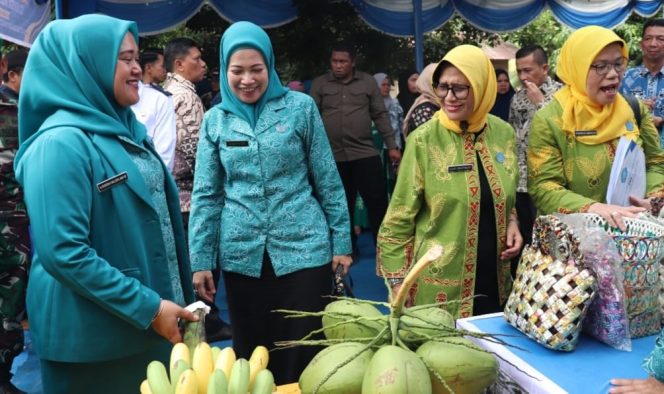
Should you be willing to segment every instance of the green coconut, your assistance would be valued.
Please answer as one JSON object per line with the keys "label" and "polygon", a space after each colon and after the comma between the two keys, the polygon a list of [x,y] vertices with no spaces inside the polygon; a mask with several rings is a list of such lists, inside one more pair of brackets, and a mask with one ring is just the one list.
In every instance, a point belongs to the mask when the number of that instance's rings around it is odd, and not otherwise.
{"label": "green coconut", "polygon": [[[471,341],[462,337],[451,337],[441,341],[429,341],[420,346],[416,352],[424,361],[442,377],[447,385],[457,394],[473,394],[480,393],[494,382],[498,374],[498,362],[493,355],[483,350]],[[449,393],[438,377],[430,373],[433,394],[445,394]]]}

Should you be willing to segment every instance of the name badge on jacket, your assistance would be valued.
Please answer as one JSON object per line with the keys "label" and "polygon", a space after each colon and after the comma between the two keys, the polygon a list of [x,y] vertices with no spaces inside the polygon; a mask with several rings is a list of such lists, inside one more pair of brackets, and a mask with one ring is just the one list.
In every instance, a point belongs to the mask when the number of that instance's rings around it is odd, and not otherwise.
{"label": "name badge on jacket", "polygon": [[449,173],[456,172],[465,172],[470,171],[474,168],[472,164],[457,164],[459,165],[454,165],[448,166],[448,171]]}
{"label": "name badge on jacket", "polygon": [[575,131],[575,137],[590,136],[595,136],[597,135],[597,131],[595,130],[579,130]]}
{"label": "name badge on jacket", "polygon": [[239,140],[235,141],[226,141],[227,148],[228,147],[245,147],[249,146],[249,141],[243,140]]}
{"label": "name badge on jacket", "polygon": [[99,192],[104,192],[112,187],[122,183],[127,182],[128,176],[126,171],[105,180],[97,184],[97,188]]}

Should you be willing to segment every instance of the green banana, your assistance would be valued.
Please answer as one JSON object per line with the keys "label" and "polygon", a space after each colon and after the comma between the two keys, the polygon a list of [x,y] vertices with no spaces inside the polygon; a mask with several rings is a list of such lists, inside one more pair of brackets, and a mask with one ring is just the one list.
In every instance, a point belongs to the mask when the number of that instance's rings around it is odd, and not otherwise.
{"label": "green banana", "polygon": [[207,390],[207,394],[228,394],[228,383],[225,375],[223,371],[219,370],[214,370],[210,376],[208,383]]}
{"label": "green banana", "polygon": [[250,394],[272,394],[274,387],[274,379],[273,375],[269,369],[263,369],[257,374],[253,384],[253,388]]}
{"label": "green banana", "polygon": [[146,374],[149,386],[153,394],[170,394],[174,391],[168,377],[165,366],[162,362],[156,360],[149,363]]}
{"label": "green banana", "polygon": [[173,387],[175,386],[183,372],[191,368],[190,363],[183,359],[180,359],[175,362],[172,374],[171,375],[171,380]]}
{"label": "green banana", "polygon": [[249,382],[250,368],[248,360],[241,358],[237,359],[233,365],[228,385],[228,390],[229,394],[247,394],[249,386]]}

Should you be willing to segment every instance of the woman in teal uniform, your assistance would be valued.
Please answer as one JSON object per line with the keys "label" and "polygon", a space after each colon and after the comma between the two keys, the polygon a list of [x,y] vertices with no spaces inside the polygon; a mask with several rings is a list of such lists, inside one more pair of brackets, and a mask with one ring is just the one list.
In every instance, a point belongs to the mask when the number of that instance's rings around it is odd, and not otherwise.
{"label": "woman in teal uniform", "polygon": [[135,23],[100,15],[88,15],[74,19],[51,22],[40,34],[32,47],[25,69],[19,105],[19,149],[15,162],[17,178],[23,187],[33,235],[34,255],[28,288],[27,303],[32,338],[40,359],[44,393],[136,393],[151,359],[167,361],[171,342],[181,341],[177,319],[193,320],[194,316],[181,306],[194,301],[191,277],[175,184],[130,108],[139,99],[138,88],[141,72],[138,62],[138,31]]}

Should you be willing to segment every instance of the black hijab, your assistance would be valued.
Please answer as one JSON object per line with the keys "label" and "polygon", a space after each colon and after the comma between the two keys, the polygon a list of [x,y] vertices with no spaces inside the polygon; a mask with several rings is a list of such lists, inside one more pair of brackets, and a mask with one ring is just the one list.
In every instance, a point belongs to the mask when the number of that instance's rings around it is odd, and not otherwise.
{"label": "black hijab", "polygon": [[404,113],[408,112],[419,93],[413,93],[409,91],[408,84],[408,80],[412,74],[419,74],[418,70],[413,69],[409,69],[404,71],[399,74],[398,80],[399,92],[397,96],[400,105],[404,112]]}
{"label": "black hijab", "polygon": [[[513,88],[510,83],[510,88],[508,92],[504,94],[497,93],[496,100],[494,105],[490,112],[492,114],[499,117],[504,120],[508,122],[511,100],[515,92]],[[501,75],[506,75],[509,81],[509,76],[507,72],[503,69],[496,69],[496,79]]]}

